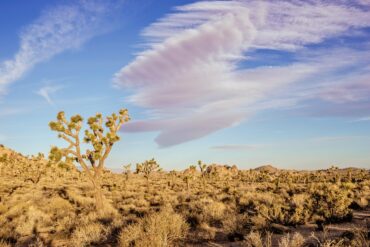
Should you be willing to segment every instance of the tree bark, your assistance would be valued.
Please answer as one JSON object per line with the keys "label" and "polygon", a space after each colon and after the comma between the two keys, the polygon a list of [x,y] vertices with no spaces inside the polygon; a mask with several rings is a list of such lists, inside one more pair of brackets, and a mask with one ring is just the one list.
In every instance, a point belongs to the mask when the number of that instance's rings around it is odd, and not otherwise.
{"label": "tree bark", "polygon": [[103,194],[102,187],[101,189],[101,184],[99,179],[94,179],[96,180],[92,180],[93,185],[94,189],[94,193],[95,203],[96,210],[98,214],[98,215],[102,215],[104,211]]}

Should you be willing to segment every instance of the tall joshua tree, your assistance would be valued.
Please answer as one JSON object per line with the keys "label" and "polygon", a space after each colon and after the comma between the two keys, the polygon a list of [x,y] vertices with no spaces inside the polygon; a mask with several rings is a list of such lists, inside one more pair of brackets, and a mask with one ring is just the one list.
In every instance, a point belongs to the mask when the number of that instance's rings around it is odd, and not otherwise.
{"label": "tall joshua tree", "polygon": [[115,142],[119,141],[120,138],[117,133],[123,124],[130,120],[127,109],[121,109],[118,115],[114,113],[103,121],[102,114],[98,113],[94,116],[89,118],[87,122],[89,128],[85,130],[84,142],[90,144],[92,149],[87,149],[84,153],[81,149],[80,131],[81,131],[83,123],[83,118],[79,115],[72,116],[69,121],[66,119],[64,111],[57,114],[57,120],[49,123],[51,130],[58,132],[58,137],[63,139],[70,145],[66,148],[52,147],[49,158],[52,160],[59,162],[64,158],[67,159],[72,159],[79,163],[85,173],[93,185],[96,204],[96,209],[98,213],[102,213],[104,208],[103,199],[103,195],[101,185],[101,178],[104,168],[105,162]]}

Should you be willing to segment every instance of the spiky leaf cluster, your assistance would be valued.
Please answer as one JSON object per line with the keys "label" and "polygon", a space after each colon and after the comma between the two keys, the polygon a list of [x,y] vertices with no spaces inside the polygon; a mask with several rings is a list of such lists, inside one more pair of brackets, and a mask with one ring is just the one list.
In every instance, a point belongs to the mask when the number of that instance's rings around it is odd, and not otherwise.
{"label": "spiky leaf cluster", "polygon": [[106,159],[114,143],[120,140],[119,136],[117,134],[122,125],[130,119],[128,113],[127,109],[121,109],[118,114],[114,113],[106,118],[105,122],[101,113],[97,113],[95,116],[88,118],[87,125],[88,123],[88,128],[85,132],[84,139],[83,137],[84,142],[90,144],[92,148],[87,150],[83,155],[81,152],[81,145],[79,135],[83,122],[83,118],[79,115],[74,115],[68,121],[64,112],[59,112],[57,115],[57,120],[49,123],[51,130],[58,132],[58,137],[63,139],[69,143],[69,147],[61,149],[56,147],[51,148],[49,158],[52,160],[58,162],[65,158],[71,160],[75,160],[81,164],[84,169],[87,169],[85,162],[86,160],[94,167],[102,167],[105,159]]}

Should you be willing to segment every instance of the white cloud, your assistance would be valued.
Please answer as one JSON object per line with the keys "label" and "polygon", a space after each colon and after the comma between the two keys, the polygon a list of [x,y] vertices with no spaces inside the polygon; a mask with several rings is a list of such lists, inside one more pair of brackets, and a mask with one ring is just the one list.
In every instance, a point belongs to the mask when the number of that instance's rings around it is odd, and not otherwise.
{"label": "white cloud", "polygon": [[[370,11],[345,2],[309,1],[203,1],[179,7],[176,13],[167,16],[145,29],[142,34],[148,39],[148,49],[139,54],[134,61],[120,70],[115,76],[115,81],[118,86],[129,89],[133,93],[129,99],[133,104],[151,110],[150,119],[129,123],[124,131],[160,131],[156,141],[160,146],[170,146],[202,137],[221,129],[236,125],[255,111],[280,105],[289,105],[301,100],[325,95],[322,83],[306,82],[321,79],[330,80],[333,72],[351,66],[353,61],[359,64],[366,55],[352,50],[348,51],[331,49],[317,54],[303,55],[296,62],[282,66],[265,66],[256,68],[244,69],[240,66],[249,61],[246,52],[261,48],[292,51],[301,50],[307,45],[319,43],[326,39],[345,34],[346,31],[370,26]],[[294,93],[296,89],[297,94],[286,98],[281,97]]]}
{"label": "white cloud", "polygon": [[171,14],[148,27],[142,34],[155,43],[176,35],[180,33],[185,29],[196,28],[208,21],[212,21],[216,20],[226,13],[234,13],[245,8],[249,13],[249,18],[257,30],[258,34],[253,43],[253,47],[276,49],[296,49],[308,44],[318,43],[327,38],[342,34],[352,28],[368,27],[370,22],[370,10],[358,7],[354,4],[360,4],[370,7],[370,3],[363,1],[332,1],[318,0],[306,1],[302,0],[284,1],[254,1],[241,0],[237,1],[202,1],[192,4],[178,7],[177,9],[180,13]]}
{"label": "white cloud", "polygon": [[47,101],[49,105],[54,105],[54,103],[52,99],[51,100],[51,95],[56,92],[63,88],[61,87],[63,86],[55,85],[48,85],[39,89],[36,93],[42,97]]}
{"label": "white cloud", "polygon": [[25,27],[20,35],[20,47],[18,51],[12,59],[4,61],[0,64],[0,94],[6,93],[6,86],[19,79],[28,71],[37,64],[46,60],[66,50],[76,48],[94,36],[104,31],[105,18],[112,7],[108,2],[98,1],[78,1],[76,4],[62,5],[44,11],[40,17],[31,24]]}

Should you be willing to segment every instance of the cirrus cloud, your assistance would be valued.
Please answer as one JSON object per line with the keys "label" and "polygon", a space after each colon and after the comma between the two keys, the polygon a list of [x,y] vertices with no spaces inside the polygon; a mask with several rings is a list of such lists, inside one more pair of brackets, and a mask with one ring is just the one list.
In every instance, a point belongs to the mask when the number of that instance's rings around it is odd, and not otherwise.
{"label": "cirrus cloud", "polygon": [[20,45],[19,49],[12,59],[0,62],[0,94],[4,94],[8,85],[13,82],[19,79],[28,71],[38,64],[64,51],[77,48],[93,37],[106,31],[107,18],[113,7],[111,2],[98,0],[90,1],[82,0],[72,4],[60,5],[45,10],[37,20],[23,28],[20,37]]}

